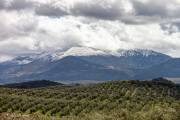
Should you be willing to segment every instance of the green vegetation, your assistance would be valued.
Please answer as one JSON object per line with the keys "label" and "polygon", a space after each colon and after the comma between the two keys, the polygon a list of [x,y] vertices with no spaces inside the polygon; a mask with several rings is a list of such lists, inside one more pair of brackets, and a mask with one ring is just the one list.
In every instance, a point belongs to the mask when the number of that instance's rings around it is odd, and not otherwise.
{"label": "green vegetation", "polygon": [[0,88],[0,113],[5,113],[26,114],[31,116],[32,120],[40,119],[39,116],[41,116],[43,120],[56,119],[69,120],[180,120],[180,86],[166,81],[114,81],[110,82],[93,85],[83,86],[59,86],[31,89],[26,89]]}

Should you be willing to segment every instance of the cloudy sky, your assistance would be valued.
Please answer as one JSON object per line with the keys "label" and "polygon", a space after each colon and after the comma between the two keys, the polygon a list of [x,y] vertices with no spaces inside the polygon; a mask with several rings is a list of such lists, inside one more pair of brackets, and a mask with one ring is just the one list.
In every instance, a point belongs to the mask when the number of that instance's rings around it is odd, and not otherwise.
{"label": "cloudy sky", "polygon": [[151,49],[171,55],[175,57],[180,57],[180,0],[0,0],[0,61],[6,60],[21,54],[35,53],[44,51],[65,50],[72,47],[79,46],[84,46],[107,50],[115,51],[119,49],[132,49],[136,48],[145,49]]}

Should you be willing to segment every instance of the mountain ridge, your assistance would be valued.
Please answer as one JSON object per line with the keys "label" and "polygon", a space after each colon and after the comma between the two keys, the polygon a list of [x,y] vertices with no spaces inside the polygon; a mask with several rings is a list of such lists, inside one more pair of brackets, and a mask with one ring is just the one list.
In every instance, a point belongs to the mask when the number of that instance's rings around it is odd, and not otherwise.
{"label": "mountain ridge", "polygon": [[[26,81],[36,79],[42,79],[59,80],[57,81],[66,80],[113,80],[130,79],[134,79],[138,78],[142,79],[149,78],[145,76],[145,71],[152,69],[152,67],[160,65],[176,58],[154,51],[145,49],[123,50],[122,49],[116,52],[107,51],[103,51],[98,49],[82,47],[74,47],[63,52],[59,51],[51,52],[28,56],[20,56],[14,59],[15,61],[6,62],[6,64],[0,63],[1,70],[0,71],[0,78],[4,81]],[[151,78],[160,77],[165,77],[160,74],[155,76],[152,75]],[[167,77],[173,77],[171,76],[164,76]],[[180,77],[179,73],[177,77]],[[148,71],[147,73],[148,77]]]}

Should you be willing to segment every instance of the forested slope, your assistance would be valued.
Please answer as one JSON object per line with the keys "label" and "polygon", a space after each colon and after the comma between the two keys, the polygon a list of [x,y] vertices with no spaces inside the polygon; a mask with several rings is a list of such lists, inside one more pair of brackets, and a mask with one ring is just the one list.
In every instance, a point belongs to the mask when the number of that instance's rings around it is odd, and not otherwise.
{"label": "forested slope", "polygon": [[[53,115],[53,119],[57,118],[62,119],[80,119],[84,120],[88,119],[92,120],[96,119],[101,120],[110,119],[129,120],[180,120],[180,86],[168,81],[164,80],[155,80],[151,81],[115,81],[93,85],[83,86],[58,86],[41,88],[31,89],[24,89],[0,88],[0,113],[13,113],[20,114],[18,113],[29,114],[40,114],[50,120]],[[50,115],[50,118],[46,117]]]}

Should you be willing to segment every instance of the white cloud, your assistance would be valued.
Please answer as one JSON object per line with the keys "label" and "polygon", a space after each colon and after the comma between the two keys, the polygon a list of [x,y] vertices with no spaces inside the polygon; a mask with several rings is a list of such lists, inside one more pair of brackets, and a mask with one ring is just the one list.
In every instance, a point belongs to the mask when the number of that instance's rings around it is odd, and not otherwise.
{"label": "white cloud", "polygon": [[[69,17],[64,17],[60,19],[54,19],[46,17],[41,17],[39,21],[39,28],[38,26],[39,33],[35,33],[36,38],[33,39],[39,39],[39,42],[42,44],[41,49],[66,49],[75,46],[86,46],[91,47],[108,50],[126,49],[130,49],[137,48],[147,49],[147,48],[170,54],[171,54],[171,51],[177,51],[180,50],[180,40],[179,42],[180,33],[176,32],[172,34],[167,34],[161,27],[158,23],[154,24],[134,25],[128,25],[123,23],[119,21],[109,21],[103,20],[93,21],[89,22],[89,19],[79,17],[67,16]],[[173,52],[172,55],[179,56],[178,52],[175,53]]]}
{"label": "white cloud", "polygon": [[[180,19],[180,4],[179,0],[140,0],[121,0],[123,1],[115,0],[86,0],[88,1],[80,0],[27,0],[19,2],[23,0],[12,0],[8,4],[4,2],[0,6],[0,55],[8,57],[26,53],[31,53],[61,49],[64,50],[76,46],[85,46],[109,50],[126,49],[139,48],[152,49],[175,56],[180,56],[179,52],[180,50]],[[6,59],[1,57],[0,59]]]}

